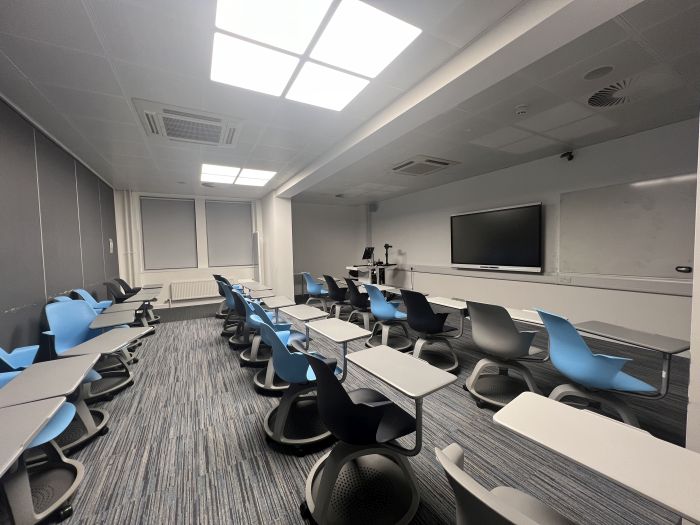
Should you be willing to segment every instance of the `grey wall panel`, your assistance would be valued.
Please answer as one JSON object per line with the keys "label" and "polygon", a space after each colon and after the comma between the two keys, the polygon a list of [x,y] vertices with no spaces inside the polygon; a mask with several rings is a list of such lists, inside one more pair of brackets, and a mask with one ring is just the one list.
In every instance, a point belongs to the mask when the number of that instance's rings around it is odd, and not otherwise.
{"label": "grey wall panel", "polygon": [[62,294],[76,287],[82,287],[83,281],[75,170],[75,161],[62,149],[38,132],[36,138],[37,166],[41,211],[47,295],[51,297]]}
{"label": "grey wall panel", "polygon": [[118,255],[116,231],[116,219],[114,203],[114,194],[112,189],[100,179],[99,184],[99,191],[102,222],[103,247],[104,251],[105,271],[106,279],[112,279],[119,276],[118,261]]}
{"label": "grey wall panel", "polygon": [[38,337],[38,314],[45,301],[41,238],[34,149],[34,133],[32,127],[5,104],[0,103],[0,345],[6,348],[36,341]]}
{"label": "grey wall panel", "polygon": [[93,294],[97,294],[101,298],[106,298],[106,291],[103,283],[105,279],[105,267],[103,254],[101,217],[98,180],[90,171],[78,163],[76,167],[77,178],[79,211],[81,231],[83,261],[84,287]]}
{"label": "grey wall panel", "polygon": [[197,268],[196,220],[194,200],[182,199],[141,198],[141,216],[144,257],[144,267],[148,270],[184,268]]}
{"label": "grey wall panel", "polygon": [[209,267],[243,265],[253,265],[252,232],[252,219],[250,203],[241,203],[218,201],[205,201],[208,254]]}

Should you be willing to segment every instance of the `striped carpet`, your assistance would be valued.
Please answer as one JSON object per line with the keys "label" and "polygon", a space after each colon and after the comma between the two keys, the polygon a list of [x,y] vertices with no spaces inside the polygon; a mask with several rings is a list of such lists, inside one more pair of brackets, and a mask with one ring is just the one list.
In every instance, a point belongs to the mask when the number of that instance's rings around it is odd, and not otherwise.
{"label": "striped carpet", "polygon": [[[253,369],[240,368],[237,353],[230,350],[225,339],[219,336],[221,321],[211,317],[161,324],[138,351],[141,361],[134,366],[135,385],[104,404],[111,416],[109,433],[75,455],[86,467],[86,476],[73,502],[75,514],[67,523],[150,524],[199,523],[276,525],[302,523],[297,508],[303,497],[306,474],[323,451],[299,458],[270,450],[264,439],[263,416],[279,400],[256,394],[252,386]],[[491,411],[478,409],[461,387],[478,358],[466,333],[457,345],[462,365],[457,382],[424,400],[424,445],[420,454],[410,460],[418,479],[422,500],[414,524],[454,523],[453,495],[436,460],[433,449],[457,441],[465,450],[465,469],[485,486],[510,485],[532,494],[581,524],[675,524],[676,518],[662,508],[493,424]],[[683,438],[688,370],[687,360],[675,359],[671,394],[661,402],[634,402],[639,419],[648,430],[679,443]],[[346,388],[365,386],[379,389],[410,411],[411,404],[367,374],[350,366]],[[657,360],[638,352],[629,371],[652,381]],[[538,383],[548,392],[561,380],[548,364],[532,365]],[[319,336],[311,346],[329,356],[340,356],[338,347]],[[350,344],[351,351],[363,348],[362,341]]]}

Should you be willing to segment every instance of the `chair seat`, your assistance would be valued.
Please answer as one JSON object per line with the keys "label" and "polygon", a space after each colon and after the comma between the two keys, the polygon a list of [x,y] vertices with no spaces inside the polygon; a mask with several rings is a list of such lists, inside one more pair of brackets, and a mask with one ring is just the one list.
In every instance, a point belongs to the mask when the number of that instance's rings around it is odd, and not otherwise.
{"label": "chair seat", "polygon": [[253,315],[250,315],[246,322],[252,327],[255,328],[259,328],[260,324],[263,322],[261,318],[256,314],[251,314]]}
{"label": "chair seat", "polygon": [[[403,410],[397,405],[393,403],[381,407],[383,416],[377,429],[376,437],[377,443],[385,443],[409,434],[415,432],[416,426],[415,418]],[[391,401],[381,393],[369,388],[361,388],[348,392],[348,395],[355,404]]]}
{"label": "chair seat", "polygon": [[20,347],[15,349],[10,353],[4,356],[5,361],[14,369],[25,368],[32,364],[39,349],[38,345]]}
{"label": "chair seat", "polygon": [[491,493],[506,504],[523,514],[539,525],[574,525],[574,522],[569,520],[559,513],[530,495],[509,487],[500,486],[493,489]]}
{"label": "chair seat", "polygon": [[57,412],[46,425],[32,441],[28,446],[28,448],[32,448],[48,442],[59,436],[71,423],[76,413],[76,409],[74,405],[70,403],[64,403]]}
{"label": "chair seat", "polygon": [[624,372],[619,372],[613,377],[611,388],[621,392],[646,393],[653,393],[657,392],[657,389],[643,381],[632,376]]}

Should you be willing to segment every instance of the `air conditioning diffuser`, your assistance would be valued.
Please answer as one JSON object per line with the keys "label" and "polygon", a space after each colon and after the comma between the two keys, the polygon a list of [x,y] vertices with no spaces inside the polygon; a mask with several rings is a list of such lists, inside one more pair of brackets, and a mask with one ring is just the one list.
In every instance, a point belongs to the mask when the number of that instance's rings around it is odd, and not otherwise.
{"label": "air conditioning diffuser", "polygon": [[427,175],[447,168],[453,165],[459,164],[459,162],[455,161],[422,155],[418,155],[400,163],[391,168],[392,172],[413,176]]}

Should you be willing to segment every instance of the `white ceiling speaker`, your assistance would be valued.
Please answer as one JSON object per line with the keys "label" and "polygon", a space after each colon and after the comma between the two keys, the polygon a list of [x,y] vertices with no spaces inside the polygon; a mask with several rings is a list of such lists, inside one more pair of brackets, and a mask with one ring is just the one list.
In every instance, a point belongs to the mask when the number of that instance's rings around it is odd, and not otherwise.
{"label": "white ceiling speaker", "polygon": [[390,171],[412,176],[418,176],[427,175],[460,163],[456,161],[422,155],[417,155],[392,167]]}
{"label": "white ceiling speaker", "polygon": [[159,140],[182,142],[224,147],[235,147],[240,130],[241,121],[233,118],[179,107],[141,99],[133,98],[133,102],[140,120],[148,136]]}

